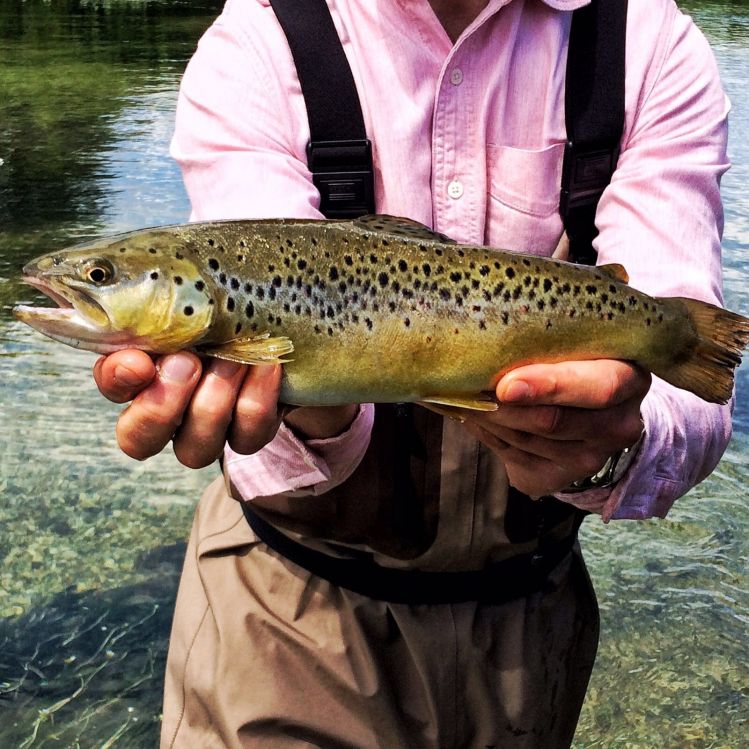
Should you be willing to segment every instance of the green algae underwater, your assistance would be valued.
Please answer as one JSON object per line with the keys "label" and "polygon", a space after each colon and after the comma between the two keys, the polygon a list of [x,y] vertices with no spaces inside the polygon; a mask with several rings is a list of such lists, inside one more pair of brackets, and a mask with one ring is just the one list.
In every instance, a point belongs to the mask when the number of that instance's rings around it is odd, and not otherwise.
{"label": "green algae underwater", "polygon": [[[187,471],[168,453],[139,464],[119,453],[112,432],[118,408],[101,400],[89,376],[94,356],[71,351],[43,339],[10,317],[11,306],[40,299],[19,280],[18,269],[32,256],[76,241],[143,226],[183,221],[189,211],[177,168],[166,155],[178,80],[200,34],[220,10],[220,2],[133,0],[0,2],[0,381],[0,605],[0,747],[144,747],[157,745],[164,664],[174,597],[194,504],[216,470]],[[739,369],[734,441],[714,475],[679,502],[667,520],[583,525],[582,542],[601,604],[602,636],[599,655],[574,747],[656,747],[732,748],[745,746],[749,711],[749,588],[747,577],[749,522],[744,500],[749,479],[749,373]],[[749,303],[742,292],[749,274],[749,155],[749,5],[743,2],[682,2],[712,42],[732,103],[730,152],[734,166],[724,180],[726,306],[747,315]]]}

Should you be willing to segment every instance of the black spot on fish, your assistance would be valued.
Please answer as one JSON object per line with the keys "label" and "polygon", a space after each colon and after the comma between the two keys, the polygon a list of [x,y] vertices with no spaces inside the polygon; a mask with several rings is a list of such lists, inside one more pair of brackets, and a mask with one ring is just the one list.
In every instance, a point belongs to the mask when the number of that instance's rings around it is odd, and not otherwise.
{"label": "black spot on fish", "polygon": [[194,311],[193,307],[188,305],[184,307],[183,311],[186,316],[191,316],[194,312]]}
{"label": "black spot on fish", "polygon": [[585,288],[587,293],[591,295],[596,295],[597,291],[597,287],[596,286],[592,284],[588,284]]}
{"label": "black spot on fish", "polygon": [[552,326],[552,321],[548,319],[547,318],[546,325],[547,326],[545,326],[547,330],[551,328]]}
{"label": "black spot on fish", "polygon": [[127,248],[125,247],[121,247],[119,250],[120,253],[125,253],[127,250]]}
{"label": "black spot on fish", "polygon": [[545,302],[543,299],[539,299],[537,303],[537,307],[539,310],[543,310],[545,307]]}
{"label": "black spot on fish", "polygon": [[505,311],[503,311],[501,315],[501,320],[503,324],[507,325],[509,322],[509,312]]}
{"label": "black spot on fish", "polygon": [[283,281],[281,277],[277,275],[273,277],[272,283],[274,287],[279,288],[282,286]]}
{"label": "black spot on fish", "polygon": [[423,271],[426,277],[430,276],[431,272],[431,268],[430,264],[426,263],[425,262],[422,266]]}
{"label": "black spot on fish", "polygon": [[368,329],[368,330],[372,330],[373,326],[373,323],[371,319],[369,318],[365,318],[365,323]]}
{"label": "black spot on fish", "polygon": [[523,258],[522,261],[523,265],[527,266],[525,267],[530,267],[531,263],[529,259],[527,258]]}
{"label": "black spot on fish", "polygon": [[300,271],[305,269],[307,266],[307,262],[305,259],[301,258],[297,261],[297,267]]}
{"label": "black spot on fish", "polygon": [[157,280],[159,276],[158,272],[156,271],[155,271],[150,274],[150,278],[153,280]]}
{"label": "black spot on fish", "polygon": [[149,253],[152,254],[157,254],[157,250],[155,248],[151,247],[150,249],[149,247]]}
{"label": "black spot on fish", "polygon": [[235,302],[234,298],[230,296],[230,297],[227,298],[226,306],[228,311],[230,312],[234,311],[235,307]]}
{"label": "black spot on fish", "polygon": [[242,327],[242,323],[240,322],[238,322],[235,327],[235,335],[238,335],[241,331]]}
{"label": "black spot on fish", "polygon": [[533,278],[529,275],[526,275],[523,279],[523,285],[526,287],[530,287],[532,283]]}
{"label": "black spot on fish", "polygon": [[245,307],[245,313],[248,318],[252,318],[254,315],[254,306],[252,301],[248,301]]}
{"label": "black spot on fish", "polygon": [[196,290],[200,291],[204,291],[205,286],[204,282],[201,280],[197,280],[194,285]]}
{"label": "black spot on fish", "polygon": [[401,258],[398,262],[398,267],[401,272],[406,272],[408,269],[408,265],[406,261],[402,259]]}
{"label": "black spot on fish", "polygon": [[225,273],[221,272],[219,276],[219,280],[222,285],[226,285],[227,281],[227,277]]}
{"label": "black spot on fish", "polygon": [[449,289],[445,288],[441,288],[439,292],[441,298],[446,301],[450,299],[451,295],[451,293]]}
{"label": "black spot on fish", "polygon": [[543,290],[546,294],[547,293],[551,290],[552,286],[552,282],[549,278],[545,278],[543,282]]}
{"label": "black spot on fish", "polygon": [[450,280],[456,283],[460,282],[462,278],[462,274],[460,272],[454,271],[450,273]]}
{"label": "black spot on fish", "polygon": [[339,275],[338,270],[336,266],[332,266],[329,270],[329,278],[331,281],[335,281],[338,279]]}
{"label": "black spot on fish", "polygon": [[410,318],[406,317],[404,320],[404,323],[405,327],[410,327],[411,323]]}
{"label": "black spot on fish", "polygon": [[263,287],[258,286],[256,291],[256,295],[259,300],[260,300],[264,299],[265,293],[265,291]]}
{"label": "black spot on fish", "polygon": [[505,269],[505,273],[507,277],[507,278],[511,279],[515,277],[516,273],[513,267],[508,267]]}
{"label": "black spot on fish", "polygon": [[209,267],[214,271],[218,271],[220,266],[218,260],[214,258],[210,258],[208,261]]}
{"label": "black spot on fish", "polygon": [[184,257],[180,252],[176,252],[175,254],[175,258],[178,260],[180,260],[184,259]]}
{"label": "black spot on fish", "polygon": [[492,298],[492,296],[489,290],[487,289],[482,290],[482,295],[485,301],[489,302]]}
{"label": "black spot on fish", "polygon": [[210,237],[207,241],[207,244],[211,247],[213,247],[215,245],[215,241],[211,238]]}
{"label": "black spot on fish", "polygon": [[215,303],[214,299],[210,299],[209,298],[208,303],[209,306],[213,306]]}
{"label": "black spot on fish", "polygon": [[615,294],[617,292],[617,288],[615,285],[611,284],[609,286],[609,291],[613,294]]}
{"label": "black spot on fish", "polygon": [[383,288],[387,286],[389,279],[388,274],[383,271],[378,274],[378,281],[379,283]]}
{"label": "black spot on fish", "polygon": [[522,288],[519,286],[517,286],[513,288],[512,293],[512,297],[514,300],[518,300],[521,296],[523,292],[522,293]]}

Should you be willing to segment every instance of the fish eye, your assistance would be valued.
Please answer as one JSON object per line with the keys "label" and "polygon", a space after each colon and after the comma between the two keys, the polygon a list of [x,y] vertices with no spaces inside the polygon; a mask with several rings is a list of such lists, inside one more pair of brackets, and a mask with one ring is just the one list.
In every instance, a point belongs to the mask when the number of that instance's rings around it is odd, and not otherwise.
{"label": "fish eye", "polygon": [[103,260],[96,260],[89,264],[84,270],[84,275],[87,280],[97,286],[103,285],[109,282],[114,277],[114,269],[109,261]]}

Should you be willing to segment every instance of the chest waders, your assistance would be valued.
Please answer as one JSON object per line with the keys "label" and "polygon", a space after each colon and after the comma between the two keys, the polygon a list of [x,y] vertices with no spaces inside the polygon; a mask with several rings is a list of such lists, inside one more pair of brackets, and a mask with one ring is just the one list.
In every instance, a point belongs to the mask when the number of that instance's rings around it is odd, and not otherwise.
{"label": "chest waders", "polygon": [[[478,571],[438,572],[386,568],[359,554],[353,559],[330,556],[297,543],[254,511],[247,502],[242,504],[247,521],[261,540],[291,561],[334,584],[378,600],[413,604],[473,601],[499,603],[528,595],[542,587],[549,573],[571,550],[586,512],[548,496],[535,501],[509,486],[503,529],[510,543],[533,544],[534,550],[492,563]],[[573,12],[569,40],[565,97],[566,142],[560,198],[560,214],[570,242],[570,261],[595,265],[596,253],[591,243],[598,233],[594,221],[598,202],[616,167],[624,118],[626,0],[592,0],[591,4]],[[308,165],[321,198],[320,210],[329,219],[348,219],[375,212],[372,153],[354,80],[325,0],[271,0],[271,5],[288,40],[306,104],[311,136],[307,151]],[[326,494],[376,497],[382,508],[379,519],[392,531],[392,555],[399,557],[399,538],[411,549],[426,549],[434,535],[425,527],[424,508],[438,503],[442,417],[409,404],[377,404],[371,443],[361,463],[349,479]]]}

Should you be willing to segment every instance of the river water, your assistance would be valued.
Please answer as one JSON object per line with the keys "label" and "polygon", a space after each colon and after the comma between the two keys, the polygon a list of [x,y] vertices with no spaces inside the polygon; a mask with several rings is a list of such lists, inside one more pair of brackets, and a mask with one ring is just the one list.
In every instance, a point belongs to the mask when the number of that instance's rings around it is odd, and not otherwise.
{"label": "river water", "polygon": [[[12,305],[41,299],[18,279],[24,260],[74,241],[116,231],[184,220],[189,209],[177,170],[167,153],[178,79],[199,35],[221,8],[214,0],[0,0],[0,481],[0,747],[146,747],[156,745],[162,675],[175,587],[195,499],[215,470],[187,471],[167,452],[141,465],[117,450],[112,428],[119,408],[100,399],[89,376],[94,356],[53,344],[11,319]],[[747,572],[749,518],[744,501],[749,477],[749,365],[739,371],[734,440],[716,473],[679,502],[666,521],[583,525],[584,545],[601,603],[603,628],[599,657],[576,739],[575,747],[749,747],[749,598]],[[730,152],[734,165],[724,180],[726,304],[749,315],[749,298],[743,293],[749,274],[749,6],[744,2],[683,2],[712,42],[732,103]]]}

